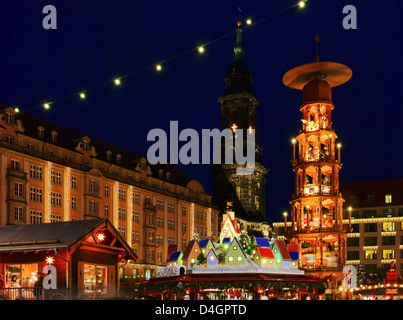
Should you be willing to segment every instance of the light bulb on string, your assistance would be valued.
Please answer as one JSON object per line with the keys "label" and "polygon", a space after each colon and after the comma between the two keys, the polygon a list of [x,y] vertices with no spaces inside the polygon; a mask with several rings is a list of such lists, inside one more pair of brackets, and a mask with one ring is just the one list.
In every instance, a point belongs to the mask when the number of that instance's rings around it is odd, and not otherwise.
{"label": "light bulb on string", "polygon": [[[258,21],[252,22],[252,19],[248,18],[245,22],[248,26],[255,25],[273,17],[278,14],[283,12],[289,11],[297,6],[301,8],[305,7],[305,3],[309,0],[301,0],[297,2],[297,3],[274,14],[269,15]],[[149,66],[127,74],[125,74],[120,78],[116,78],[112,80],[115,86],[121,85],[121,79],[133,76],[141,71],[152,68],[154,67],[157,72],[162,71],[162,64],[157,64]],[[50,109],[50,105],[70,98],[78,95],[81,99],[85,99],[86,97],[85,91],[81,93],[74,93],[60,98],[51,102],[45,103],[41,106],[45,109]],[[190,52],[194,52],[195,48],[193,48],[170,57],[166,58],[163,62],[169,61],[181,57]],[[234,33],[228,33],[228,34],[218,37],[206,43],[206,45],[209,45],[225,38],[232,35]],[[99,84],[92,87],[86,90],[91,90],[111,83],[111,79],[107,81]],[[196,48],[200,54],[204,54],[205,50],[204,46],[200,46]]]}
{"label": "light bulb on string", "polygon": [[18,113],[20,112],[20,109],[17,107],[15,107],[14,110],[17,114]]}

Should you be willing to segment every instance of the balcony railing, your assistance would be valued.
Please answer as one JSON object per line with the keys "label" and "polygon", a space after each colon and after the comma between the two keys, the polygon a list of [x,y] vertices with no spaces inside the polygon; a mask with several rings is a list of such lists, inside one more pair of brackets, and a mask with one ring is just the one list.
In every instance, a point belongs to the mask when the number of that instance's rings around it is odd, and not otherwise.
{"label": "balcony railing", "polygon": [[0,288],[0,300],[71,300],[71,289],[48,289],[40,288],[24,287],[19,288]]}

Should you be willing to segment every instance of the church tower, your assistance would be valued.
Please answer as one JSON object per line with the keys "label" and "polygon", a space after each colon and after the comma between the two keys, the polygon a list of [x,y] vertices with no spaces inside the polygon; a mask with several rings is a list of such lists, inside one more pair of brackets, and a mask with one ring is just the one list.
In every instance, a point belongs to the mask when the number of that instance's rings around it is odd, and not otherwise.
{"label": "church tower", "polygon": [[343,206],[344,200],[339,188],[339,172],[342,167],[340,152],[341,144],[336,141],[338,137],[332,126],[331,112],[335,108],[332,99],[332,88],[343,84],[349,80],[352,75],[351,69],[342,64],[331,62],[320,62],[317,54],[315,62],[302,65],[289,70],[283,77],[283,82],[287,87],[302,90],[302,105],[300,106],[302,127],[297,136],[292,140],[293,146],[293,156],[291,162],[295,176],[295,192],[292,197],[291,203],[291,228],[286,235],[291,242],[299,245],[300,258],[299,263],[299,268],[321,277],[329,277],[334,279],[342,276],[342,271],[346,263],[347,231],[343,227]]}
{"label": "church tower", "polygon": [[255,129],[255,139],[254,143],[255,153],[255,166],[253,171],[249,174],[241,174],[237,173],[237,168],[244,166],[235,162],[232,164],[217,164],[212,166],[213,176],[213,197],[221,212],[224,212],[228,201],[233,202],[233,209],[239,217],[248,221],[266,221],[266,200],[265,193],[266,175],[268,171],[262,163],[262,148],[257,141],[257,111],[259,102],[253,93],[253,79],[251,73],[243,59],[244,53],[244,49],[242,43],[242,23],[239,19],[237,23],[236,36],[236,44],[234,48],[235,58],[227,70],[225,81],[225,89],[218,101],[221,103],[221,130],[230,128],[235,134],[235,129],[243,129],[244,138],[244,147],[246,144],[246,140],[245,136],[249,130]]}

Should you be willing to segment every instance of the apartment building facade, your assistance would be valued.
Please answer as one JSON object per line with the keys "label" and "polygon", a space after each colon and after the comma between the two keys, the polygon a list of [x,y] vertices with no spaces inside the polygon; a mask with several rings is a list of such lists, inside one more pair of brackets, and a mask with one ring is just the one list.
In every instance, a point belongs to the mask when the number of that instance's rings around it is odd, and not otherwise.
{"label": "apartment building facade", "polygon": [[347,263],[355,265],[362,264],[369,270],[372,270],[383,265],[389,265],[394,262],[400,274],[402,273],[403,263],[403,179],[389,179],[385,180],[366,181],[360,182],[342,183],[340,187],[346,200],[344,215],[345,220],[351,214],[351,224],[352,232],[348,235],[347,252]]}
{"label": "apartment building facade", "polygon": [[144,156],[118,147],[88,136],[77,131],[23,112],[17,112],[11,107],[0,105],[0,153],[1,157],[0,170],[0,225],[46,223],[96,218],[108,218],[133,249],[138,256],[137,264],[129,263],[121,271],[120,276],[138,279],[154,277],[156,266],[166,264],[168,246],[174,244],[183,249],[196,233],[201,238],[218,235],[218,211],[200,183],[191,179],[174,165],[150,165]]}

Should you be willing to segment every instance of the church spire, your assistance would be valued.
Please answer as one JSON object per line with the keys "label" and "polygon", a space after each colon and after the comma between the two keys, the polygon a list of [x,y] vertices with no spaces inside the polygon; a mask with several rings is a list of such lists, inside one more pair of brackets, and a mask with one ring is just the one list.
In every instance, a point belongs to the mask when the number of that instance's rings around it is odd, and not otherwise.
{"label": "church spire", "polygon": [[234,48],[235,58],[235,60],[242,60],[244,54],[244,50],[242,44],[242,22],[240,17],[241,13],[241,9],[238,6],[239,16],[237,23],[237,27],[238,26],[236,30],[237,37],[236,38],[236,44]]}

